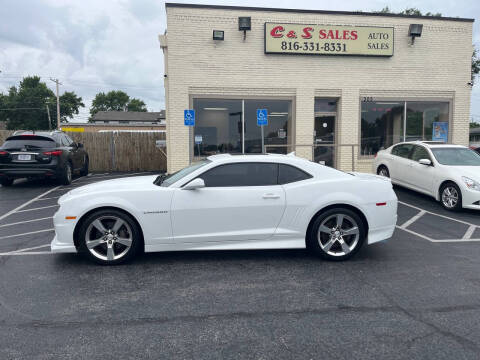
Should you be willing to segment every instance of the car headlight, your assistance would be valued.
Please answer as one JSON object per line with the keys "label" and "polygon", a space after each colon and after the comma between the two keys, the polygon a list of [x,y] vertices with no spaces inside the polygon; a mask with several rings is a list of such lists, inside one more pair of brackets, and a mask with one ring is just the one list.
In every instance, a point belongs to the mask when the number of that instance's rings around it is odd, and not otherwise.
{"label": "car headlight", "polygon": [[480,183],[477,182],[467,177],[463,176],[462,175],[462,179],[465,184],[469,189],[473,190],[480,191]]}

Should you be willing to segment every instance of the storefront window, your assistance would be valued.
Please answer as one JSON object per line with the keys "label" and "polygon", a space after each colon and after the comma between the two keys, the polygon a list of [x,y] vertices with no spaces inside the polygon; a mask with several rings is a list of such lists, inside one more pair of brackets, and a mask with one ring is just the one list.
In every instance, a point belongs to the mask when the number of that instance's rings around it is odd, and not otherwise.
{"label": "storefront window", "polygon": [[276,147],[272,145],[286,145],[291,142],[290,137],[293,132],[289,129],[291,115],[291,101],[285,100],[245,100],[245,153],[262,153],[261,142],[261,127],[257,125],[257,109],[267,109],[268,115],[268,125],[264,126],[263,132],[264,134],[264,145],[268,145],[265,152],[287,153],[287,148],[283,146]]}
{"label": "storefront window", "polygon": [[194,156],[207,156],[220,153],[242,153],[242,100],[194,99],[193,103],[196,114],[196,121],[194,129]]}
{"label": "storefront window", "polygon": [[[404,141],[425,140],[439,140],[447,141],[448,137],[449,102],[383,101],[377,101],[373,102],[361,102],[361,155],[373,155],[383,148],[387,148],[396,143]],[[405,107],[407,116],[405,126],[404,121]]]}
{"label": "storefront window", "polygon": [[[267,109],[268,117],[268,125],[264,126],[263,133],[264,145],[268,145],[265,152],[286,153],[289,149],[283,145],[291,144],[292,128],[292,100],[263,100],[251,99],[239,100],[217,99],[194,99],[193,103],[196,114],[196,121],[194,129],[194,156],[203,157],[220,153],[262,153],[262,129],[257,124],[257,109]],[[243,108],[245,113],[241,114]],[[282,145],[277,147],[271,145]]]}
{"label": "storefront window", "polygon": [[407,112],[406,141],[423,140],[432,140],[433,130],[433,123],[438,122],[443,122],[448,123],[449,111],[448,103],[444,102],[407,102]]}
{"label": "storefront window", "polygon": [[404,102],[362,102],[361,109],[361,155],[374,155],[379,149],[388,147],[403,140],[403,126]]}

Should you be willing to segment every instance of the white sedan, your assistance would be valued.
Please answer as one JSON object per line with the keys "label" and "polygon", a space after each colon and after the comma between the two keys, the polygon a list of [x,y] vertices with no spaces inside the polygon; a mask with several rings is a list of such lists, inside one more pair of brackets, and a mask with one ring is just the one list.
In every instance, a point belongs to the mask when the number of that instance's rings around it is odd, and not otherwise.
{"label": "white sedan", "polygon": [[346,173],[290,155],[227,155],[212,156],[168,176],[144,176],[105,181],[81,187],[70,191],[59,199],[60,208],[54,217],[56,235],[50,246],[53,252],[81,252],[100,264],[115,264],[128,260],[140,251],[217,250],[309,248],[326,259],[343,260],[355,254],[365,242],[371,244],[391,237],[395,227],[397,215],[397,199],[389,179],[375,175]]}
{"label": "white sedan", "polygon": [[458,210],[462,208],[480,209],[480,156],[475,152],[464,146],[425,141],[399,143],[377,153],[374,163],[374,170],[377,174],[391,178],[392,183],[400,185],[431,196],[441,203],[447,210]]}

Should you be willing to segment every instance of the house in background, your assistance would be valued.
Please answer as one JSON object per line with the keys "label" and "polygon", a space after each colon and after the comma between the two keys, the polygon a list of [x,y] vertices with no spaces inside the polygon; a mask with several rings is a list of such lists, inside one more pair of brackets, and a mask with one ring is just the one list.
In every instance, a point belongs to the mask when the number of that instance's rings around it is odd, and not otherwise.
{"label": "house in background", "polygon": [[166,127],[165,124],[165,110],[158,112],[135,112],[113,111],[100,111],[94,115],[91,122],[87,123],[69,123],[62,126],[62,131],[73,132],[99,132],[111,131],[134,132],[164,132]]}

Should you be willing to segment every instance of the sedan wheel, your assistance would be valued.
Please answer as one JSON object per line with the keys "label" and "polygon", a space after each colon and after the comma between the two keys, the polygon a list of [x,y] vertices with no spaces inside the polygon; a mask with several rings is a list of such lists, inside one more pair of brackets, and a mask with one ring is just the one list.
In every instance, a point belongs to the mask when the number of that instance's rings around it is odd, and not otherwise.
{"label": "sedan wheel", "polygon": [[112,210],[113,211],[100,211],[89,216],[83,224],[81,232],[81,249],[93,260],[102,264],[117,264],[125,261],[133,256],[137,249],[139,241],[139,232],[136,224],[130,217],[123,213]]}
{"label": "sedan wheel", "polygon": [[378,171],[378,175],[389,178],[389,172],[387,168],[383,166],[381,166]]}
{"label": "sedan wheel", "polygon": [[441,194],[441,202],[444,208],[448,210],[457,210],[461,208],[461,195],[460,191],[456,185],[452,183],[448,183],[442,187]]}
{"label": "sedan wheel", "polygon": [[331,209],[317,218],[313,226],[314,232],[310,238],[309,245],[320,255],[325,258],[332,260],[344,260],[354,255],[363,244],[365,236],[363,223],[357,214],[348,209],[338,208],[340,209]]}

